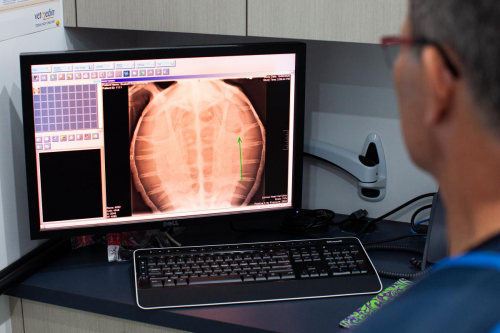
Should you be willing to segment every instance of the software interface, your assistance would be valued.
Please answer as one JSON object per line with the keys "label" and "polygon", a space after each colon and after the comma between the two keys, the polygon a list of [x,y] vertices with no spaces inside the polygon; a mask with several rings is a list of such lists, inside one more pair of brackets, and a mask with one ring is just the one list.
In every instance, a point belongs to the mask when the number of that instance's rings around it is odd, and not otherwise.
{"label": "software interface", "polygon": [[47,64],[32,66],[33,109],[40,217],[40,228],[44,230],[142,221],[165,220],[291,207],[293,139],[294,104],[295,54],[137,60],[109,62]]}

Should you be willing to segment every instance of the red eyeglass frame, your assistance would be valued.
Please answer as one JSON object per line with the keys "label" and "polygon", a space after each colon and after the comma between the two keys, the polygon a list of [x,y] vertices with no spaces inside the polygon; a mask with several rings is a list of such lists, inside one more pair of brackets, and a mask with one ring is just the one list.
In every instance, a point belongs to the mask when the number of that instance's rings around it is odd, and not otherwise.
{"label": "red eyeglass frame", "polygon": [[435,47],[440,53],[449,69],[454,76],[454,77],[459,78],[460,74],[457,68],[450,59],[444,49],[439,43],[429,40],[425,38],[421,38],[415,39],[398,36],[385,36],[381,38],[381,45],[384,50],[391,46],[397,46],[401,45],[406,46],[420,45],[418,46],[430,45]]}

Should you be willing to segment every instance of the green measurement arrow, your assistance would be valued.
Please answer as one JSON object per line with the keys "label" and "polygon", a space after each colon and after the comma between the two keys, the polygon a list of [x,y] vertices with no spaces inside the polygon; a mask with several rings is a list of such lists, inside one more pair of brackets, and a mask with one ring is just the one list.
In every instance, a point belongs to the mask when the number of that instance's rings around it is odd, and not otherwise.
{"label": "green measurement arrow", "polygon": [[242,141],[240,136],[238,139],[239,146],[240,158],[240,167],[241,175],[241,179],[243,182],[243,178],[242,161],[242,156],[241,147],[241,143]]}

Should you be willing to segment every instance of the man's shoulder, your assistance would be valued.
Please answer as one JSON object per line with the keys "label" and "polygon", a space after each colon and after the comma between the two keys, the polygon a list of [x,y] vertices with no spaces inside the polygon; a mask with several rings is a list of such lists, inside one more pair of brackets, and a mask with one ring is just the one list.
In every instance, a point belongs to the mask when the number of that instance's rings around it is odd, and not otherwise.
{"label": "man's shoulder", "polygon": [[431,274],[413,287],[399,298],[377,313],[359,328],[359,332],[475,332],[489,332],[500,320],[500,313],[497,309],[500,305],[500,271],[489,269],[482,269],[463,267],[451,267]]}

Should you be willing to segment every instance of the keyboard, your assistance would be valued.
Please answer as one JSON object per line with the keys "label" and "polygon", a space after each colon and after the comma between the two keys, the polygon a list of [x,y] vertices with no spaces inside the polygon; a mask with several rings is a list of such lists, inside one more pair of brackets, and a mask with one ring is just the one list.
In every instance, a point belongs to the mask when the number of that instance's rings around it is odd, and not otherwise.
{"label": "keyboard", "polygon": [[332,297],[378,293],[383,289],[379,276],[358,238],[345,237],[337,238],[280,241],[274,242],[143,249],[134,251],[134,268],[137,306],[144,309],[169,308],[262,302]]}

